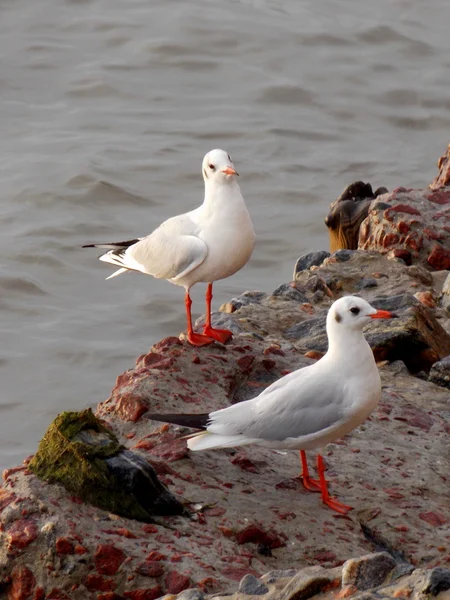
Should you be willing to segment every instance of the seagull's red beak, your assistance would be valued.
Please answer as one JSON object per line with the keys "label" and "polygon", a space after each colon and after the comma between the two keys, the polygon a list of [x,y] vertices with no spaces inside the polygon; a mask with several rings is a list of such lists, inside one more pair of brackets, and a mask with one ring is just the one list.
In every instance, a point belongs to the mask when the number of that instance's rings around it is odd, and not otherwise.
{"label": "seagull's red beak", "polygon": [[222,172],[228,175],[234,175],[238,176],[239,175],[234,168],[230,167],[226,167],[226,168],[222,170]]}
{"label": "seagull's red beak", "polygon": [[398,318],[398,315],[392,312],[385,310],[377,310],[377,312],[370,315],[370,318],[374,319],[387,318]]}

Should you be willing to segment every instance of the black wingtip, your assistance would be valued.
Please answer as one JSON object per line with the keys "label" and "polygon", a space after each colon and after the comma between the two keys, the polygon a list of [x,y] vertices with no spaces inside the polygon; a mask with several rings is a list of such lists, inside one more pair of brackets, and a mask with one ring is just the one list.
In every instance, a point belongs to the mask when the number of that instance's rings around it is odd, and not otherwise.
{"label": "black wingtip", "polygon": [[148,414],[144,415],[149,419],[160,422],[164,422],[196,429],[206,429],[209,419],[209,413],[189,414]]}
{"label": "black wingtip", "polygon": [[82,245],[81,248],[91,248],[96,247],[96,244],[85,244],[87,245]]}

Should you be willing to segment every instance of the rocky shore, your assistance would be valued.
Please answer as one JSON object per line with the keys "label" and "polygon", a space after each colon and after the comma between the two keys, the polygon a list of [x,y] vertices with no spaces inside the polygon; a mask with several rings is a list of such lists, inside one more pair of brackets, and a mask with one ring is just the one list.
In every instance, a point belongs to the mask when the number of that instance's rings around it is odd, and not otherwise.
{"label": "rocky shore", "polygon": [[[413,252],[408,260],[392,252],[342,249],[330,254],[326,251],[301,257],[295,267],[292,281],[279,286],[273,293],[247,292],[231,300],[214,314],[213,325],[233,330],[232,342],[193,349],[182,336],[163,339],[137,360],[134,368],[119,376],[110,397],[97,407],[96,414],[103,422],[105,436],[146,460],[184,509],[184,514],[135,520],[92,506],[60,485],[45,483],[31,471],[30,461],[4,472],[0,496],[0,598],[11,600],[125,600],[279,599],[334,598],[445,598],[450,588],[450,273]],[[355,508],[345,517],[323,507],[317,494],[307,493],[300,483],[298,453],[252,447],[189,454],[184,436],[190,430],[149,420],[149,412],[205,412],[250,398],[284,374],[321,358],[327,347],[324,325],[326,312],[333,300],[348,293],[361,295],[376,307],[397,311],[399,319],[371,324],[365,333],[379,364],[383,390],[381,402],[368,421],[344,439],[328,446],[324,454],[332,493]],[[450,191],[445,191],[438,209],[449,227]],[[392,206],[400,199],[392,195],[383,201]],[[433,240],[447,251],[447,241]]]}

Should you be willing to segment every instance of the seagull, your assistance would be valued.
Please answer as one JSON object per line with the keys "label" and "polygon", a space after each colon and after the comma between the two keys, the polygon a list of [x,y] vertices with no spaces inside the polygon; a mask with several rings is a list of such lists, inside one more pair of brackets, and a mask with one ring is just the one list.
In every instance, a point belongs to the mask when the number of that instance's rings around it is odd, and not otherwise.
{"label": "seagull", "polygon": [[[202,346],[217,341],[225,343],[232,337],[232,331],[213,328],[211,324],[211,306],[213,282],[229,277],[237,272],[248,262],[254,247],[255,235],[251,219],[236,179],[238,175],[228,152],[215,148],[203,158],[202,169],[205,186],[205,194],[203,204],[192,211],[170,218],[164,222],[148,236],[115,243],[87,244],[83,248],[95,247],[109,249],[99,260],[121,267],[106,279],[109,279],[132,270],[163,279],[185,288],[185,302],[187,321],[187,339],[193,346]],[[199,282],[207,283],[206,298],[206,320],[202,334],[194,332],[192,325],[190,287]]]}
{"label": "seagull", "polygon": [[[321,492],[323,504],[344,515],[353,508],[340,502],[329,494],[321,448],[349,433],[364,422],[377,405],[381,396],[381,381],[372,351],[363,334],[363,328],[374,319],[397,317],[394,313],[384,310],[377,310],[361,297],[345,296],[335,301],[328,311],[326,325],[328,340],[328,351],[318,362],[290,373],[276,381],[254,398],[223,409],[203,414],[149,414],[149,419],[197,428],[204,430],[188,436],[188,448],[193,451],[241,446],[253,444],[282,450],[293,449],[299,450],[302,468],[301,479],[306,489]],[[312,479],[309,474],[305,450],[318,449],[317,462],[318,480]]]}

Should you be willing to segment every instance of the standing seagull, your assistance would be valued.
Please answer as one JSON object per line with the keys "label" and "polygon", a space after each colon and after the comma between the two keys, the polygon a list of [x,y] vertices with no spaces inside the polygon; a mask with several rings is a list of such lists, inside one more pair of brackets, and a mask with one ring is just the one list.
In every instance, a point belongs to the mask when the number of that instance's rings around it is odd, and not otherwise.
{"label": "standing seagull", "polygon": [[377,405],[381,395],[381,381],[372,351],[362,332],[363,327],[373,319],[397,317],[393,312],[375,309],[363,299],[353,296],[346,296],[334,302],[327,315],[326,327],[329,347],[327,353],[315,364],[297,370],[279,379],[254,398],[208,414],[190,415],[147,415],[150,419],[205,429],[188,437],[188,447],[193,451],[255,444],[271,448],[300,450],[302,469],[301,480],[308,490],[321,492],[323,502],[338,513],[346,514],[352,507],[341,503],[329,495],[323,459],[320,453],[317,458],[318,481],[309,476],[305,450],[322,448],[327,444],[347,434],[364,422]]}
{"label": "standing seagull", "polygon": [[[205,194],[203,204],[194,210],[168,219],[146,237],[117,243],[89,244],[84,246],[110,249],[98,259],[119,266],[119,270],[110,275],[107,279],[131,270],[139,271],[184,287],[187,322],[187,339],[193,346],[200,346],[211,343],[215,340],[225,343],[232,337],[232,331],[215,329],[211,325],[212,282],[232,276],[247,263],[252,253],[255,241],[255,235],[251,219],[236,179],[238,174],[228,153],[216,148],[203,158],[202,169],[205,186]],[[206,322],[202,334],[195,333],[192,326],[190,288],[198,282],[207,283],[206,300]]]}

